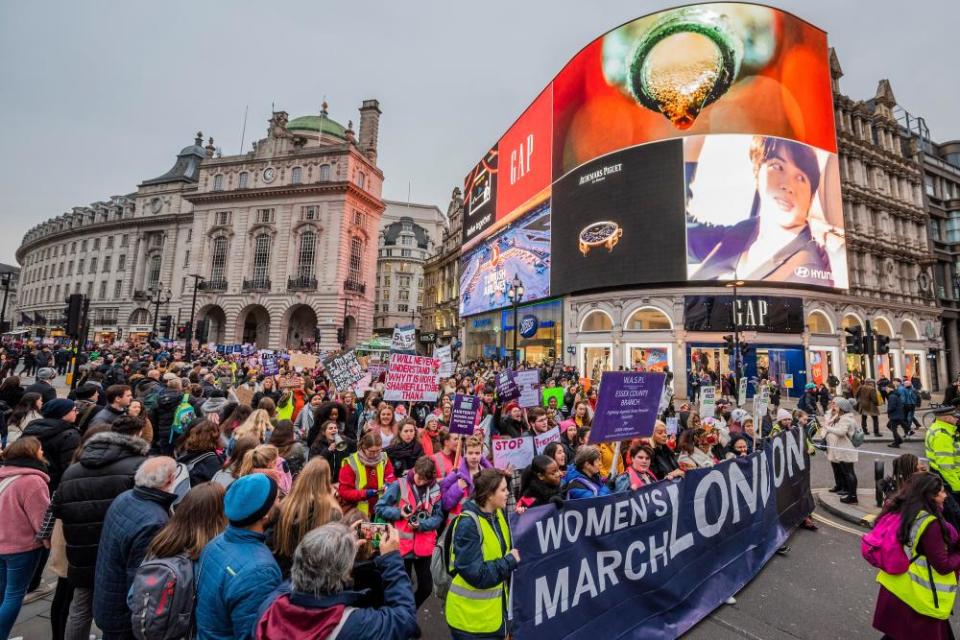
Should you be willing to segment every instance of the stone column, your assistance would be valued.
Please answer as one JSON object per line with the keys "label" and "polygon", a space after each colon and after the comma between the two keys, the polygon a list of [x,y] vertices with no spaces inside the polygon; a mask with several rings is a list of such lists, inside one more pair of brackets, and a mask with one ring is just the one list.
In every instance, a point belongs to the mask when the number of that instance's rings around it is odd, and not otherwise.
{"label": "stone column", "polygon": [[948,382],[954,380],[960,371],[960,352],[958,352],[958,325],[956,319],[952,319],[944,318],[944,332],[946,341],[947,357]]}

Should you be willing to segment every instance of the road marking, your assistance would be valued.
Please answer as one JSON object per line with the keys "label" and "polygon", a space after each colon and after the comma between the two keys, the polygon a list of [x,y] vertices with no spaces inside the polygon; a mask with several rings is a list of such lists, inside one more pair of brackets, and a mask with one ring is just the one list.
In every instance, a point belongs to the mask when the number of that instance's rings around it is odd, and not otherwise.
{"label": "road marking", "polygon": [[861,537],[867,532],[855,529],[838,523],[828,518],[822,516],[816,513],[812,514],[813,519],[839,530],[847,532],[855,535]]}

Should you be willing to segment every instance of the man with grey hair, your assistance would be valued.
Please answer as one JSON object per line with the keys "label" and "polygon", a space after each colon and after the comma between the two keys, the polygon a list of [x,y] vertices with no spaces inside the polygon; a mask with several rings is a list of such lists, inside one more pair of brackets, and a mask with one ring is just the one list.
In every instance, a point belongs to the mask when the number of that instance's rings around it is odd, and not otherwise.
{"label": "man with grey hair", "polygon": [[294,554],[290,581],[284,583],[268,597],[261,606],[253,632],[255,640],[283,637],[283,630],[295,628],[305,637],[332,638],[339,640],[405,640],[411,637],[420,637],[412,586],[399,553],[399,532],[392,527],[385,527],[379,545],[381,555],[375,561],[384,589],[384,606],[379,608],[360,608],[363,592],[348,590],[352,583],[351,573],[360,541],[356,530],[339,523],[331,523],[310,531],[300,543]]}
{"label": "man with grey hair", "polygon": [[104,640],[133,638],[130,611],[127,606],[127,596],[137,568],[141,564],[151,539],[169,520],[171,505],[176,497],[172,492],[177,470],[177,462],[169,457],[153,457],[143,462],[135,473],[133,488],[119,495],[108,509],[104,523],[96,565],[93,613],[97,626],[102,630]]}

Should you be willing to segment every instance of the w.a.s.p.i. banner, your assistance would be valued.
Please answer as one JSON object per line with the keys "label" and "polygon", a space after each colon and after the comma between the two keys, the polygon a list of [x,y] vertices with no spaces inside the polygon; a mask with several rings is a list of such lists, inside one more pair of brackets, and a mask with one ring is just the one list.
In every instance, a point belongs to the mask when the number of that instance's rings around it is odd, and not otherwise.
{"label": "w.a.s.p.i. banner", "polygon": [[759,452],[705,469],[689,471],[682,480],[660,482],[640,489],[592,499],[566,501],[562,509],[547,504],[511,518],[513,540],[522,560],[513,574],[512,607],[513,639],[630,638],[663,639],[678,637],[749,582],[783,543],[792,529],[815,508],[810,488],[809,460],[801,430],[793,429],[774,438]]}

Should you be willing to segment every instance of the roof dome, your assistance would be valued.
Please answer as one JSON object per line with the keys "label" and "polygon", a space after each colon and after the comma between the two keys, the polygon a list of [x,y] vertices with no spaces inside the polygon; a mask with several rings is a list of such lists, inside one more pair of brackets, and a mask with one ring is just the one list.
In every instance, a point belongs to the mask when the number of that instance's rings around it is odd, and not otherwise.
{"label": "roof dome", "polygon": [[346,128],[342,125],[329,117],[327,113],[327,103],[324,102],[319,115],[310,115],[298,117],[288,122],[286,127],[288,131],[308,131],[328,134],[346,140]]}

